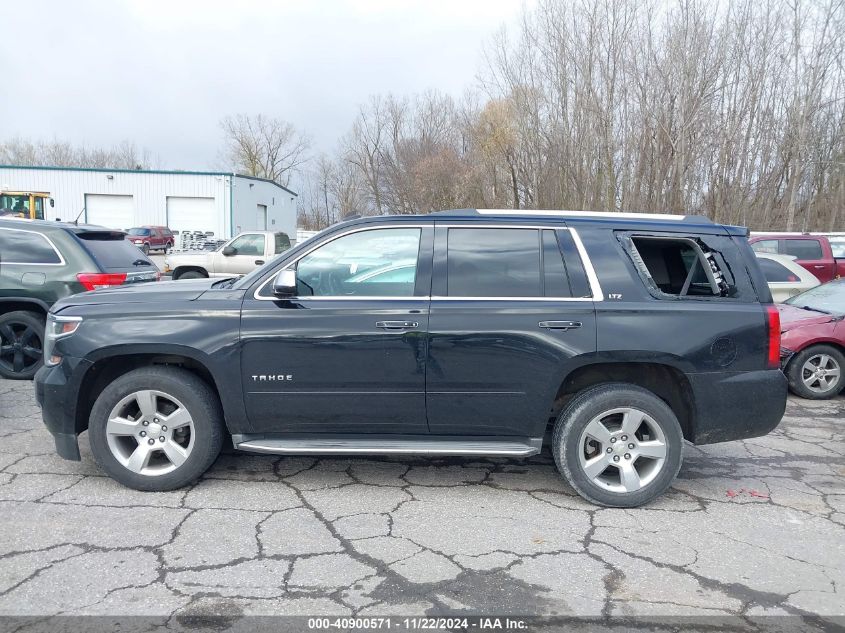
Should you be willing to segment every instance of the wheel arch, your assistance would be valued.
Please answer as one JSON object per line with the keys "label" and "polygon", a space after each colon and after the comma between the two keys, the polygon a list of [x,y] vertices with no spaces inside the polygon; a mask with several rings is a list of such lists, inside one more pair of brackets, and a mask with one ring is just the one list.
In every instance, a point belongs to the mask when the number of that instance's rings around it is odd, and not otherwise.
{"label": "wheel arch", "polygon": [[[228,398],[221,397],[220,380],[213,372],[207,356],[191,348],[148,347],[144,346],[135,351],[124,346],[118,350],[106,348],[99,350],[95,356],[88,359],[91,363],[81,378],[76,396],[74,414],[75,430],[77,434],[87,429],[91,410],[97,398],[105,386],[121,376],[135,369],[150,366],[173,366],[188,370],[206,383],[215,393],[220,401],[226,419],[233,405]],[[232,415],[237,416],[239,411],[231,411]]]}
{"label": "wheel arch", "polygon": [[648,390],[665,402],[672,410],[678,419],[685,439],[691,439],[694,434],[695,401],[693,391],[689,381],[685,375],[679,368],[666,363],[643,361],[623,361],[617,362],[598,361],[582,365],[568,373],[560,383],[553,402],[550,422],[551,426],[568,402],[577,394],[587,388],[606,383],[626,383],[636,385]]}
{"label": "wheel arch", "polygon": [[16,297],[5,297],[0,299],[0,315],[16,311],[26,311],[37,312],[45,317],[49,311],[49,305],[42,300],[36,298]]}
{"label": "wheel arch", "polygon": [[173,271],[172,276],[174,280],[178,280],[181,275],[187,272],[198,272],[204,274],[206,278],[210,277],[209,271],[205,268],[201,266],[197,265],[182,265],[176,267]]}

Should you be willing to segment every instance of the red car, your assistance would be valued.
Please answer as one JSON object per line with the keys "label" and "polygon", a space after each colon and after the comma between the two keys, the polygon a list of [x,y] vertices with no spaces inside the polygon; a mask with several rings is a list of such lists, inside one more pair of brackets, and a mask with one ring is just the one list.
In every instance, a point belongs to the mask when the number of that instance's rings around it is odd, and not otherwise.
{"label": "red car", "polygon": [[782,368],[788,379],[790,390],[797,395],[811,399],[826,399],[834,397],[845,388],[845,279],[840,279],[814,288],[797,295],[778,305],[781,324],[781,352]]}
{"label": "red car", "polygon": [[826,236],[803,234],[772,234],[768,235],[754,235],[748,240],[755,252],[787,255],[795,258],[796,263],[808,270],[823,283],[845,276],[845,258],[841,257],[838,248],[834,249],[830,240]]}
{"label": "red car", "polygon": [[167,226],[143,226],[141,227],[131,228],[127,233],[127,239],[148,255],[151,250],[162,250],[165,254],[173,247],[174,241],[174,235]]}

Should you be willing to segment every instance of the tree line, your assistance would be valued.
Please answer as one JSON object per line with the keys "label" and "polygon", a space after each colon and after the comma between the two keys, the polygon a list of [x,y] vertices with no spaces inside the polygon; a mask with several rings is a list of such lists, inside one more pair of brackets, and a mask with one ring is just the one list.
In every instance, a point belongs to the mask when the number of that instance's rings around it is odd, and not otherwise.
{"label": "tree line", "polygon": [[485,49],[485,62],[476,86],[459,100],[434,91],[414,96],[377,95],[361,108],[335,155],[317,157],[309,167],[300,203],[306,225],[319,228],[349,213],[411,213],[463,207],[674,212],[705,215],[716,221],[746,225],[756,229],[842,230],[845,221],[845,41],[845,3],[841,0],[738,0],[724,4],[703,0],[682,0],[673,4],[618,0],[540,0],[535,9],[525,12],[517,29],[498,33]]}
{"label": "tree line", "polygon": [[[484,62],[477,79],[459,99],[435,90],[415,95],[377,94],[361,106],[335,151],[312,156],[309,136],[282,119],[261,114],[228,116],[221,121],[224,163],[240,173],[268,178],[299,189],[300,226],[320,229],[350,214],[409,214],[452,208],[498,208],[642,211],[696,214],[758,230],[843,230],[845,214],[845,0],[678,0],[670,3],[653,0],[539,0],[511,30],[501,29],[484,48]],[[17,139],[0,145],[0,163],[146,168],[151,162],[149,153],[127,142],[109,150],[76,148],[61,142],[35,144]]]}

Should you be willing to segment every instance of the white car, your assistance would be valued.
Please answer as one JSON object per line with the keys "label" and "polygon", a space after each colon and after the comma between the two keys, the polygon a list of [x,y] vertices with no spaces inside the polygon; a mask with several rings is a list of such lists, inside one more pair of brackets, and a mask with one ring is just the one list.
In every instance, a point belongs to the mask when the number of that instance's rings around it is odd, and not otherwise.
{"label": "white car", "polygon": [[172,280],[214,277],[229,277],[246,274],[270,260],[291,247],[291,241],[285,232],[251,231],[239,234],[214,251],[172,252],[166,255],[164,262],[164,274],[172,274]]}
{"label": "white car", "polygon": [[756,252],[757,258],[775,302],[780,303],[806,290],[820,285],[819,280],[810,272],[797,263],[794,256],[770,253]]}

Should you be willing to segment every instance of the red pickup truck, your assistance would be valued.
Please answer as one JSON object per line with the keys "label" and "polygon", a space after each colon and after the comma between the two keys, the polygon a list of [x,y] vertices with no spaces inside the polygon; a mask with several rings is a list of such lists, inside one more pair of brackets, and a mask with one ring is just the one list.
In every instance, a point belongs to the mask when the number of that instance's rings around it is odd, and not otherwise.
{"label": "red pickup truck", "polygon": [[845,276],[845,256],[841,257],[840,248],[835,253],[828,238],[824,236],[804,234],[768,234],[764,235],[754,235],[748,240],[754,251],[759,252],[781,254],[793,256],[798,264],[811,272],[823,283]]}

